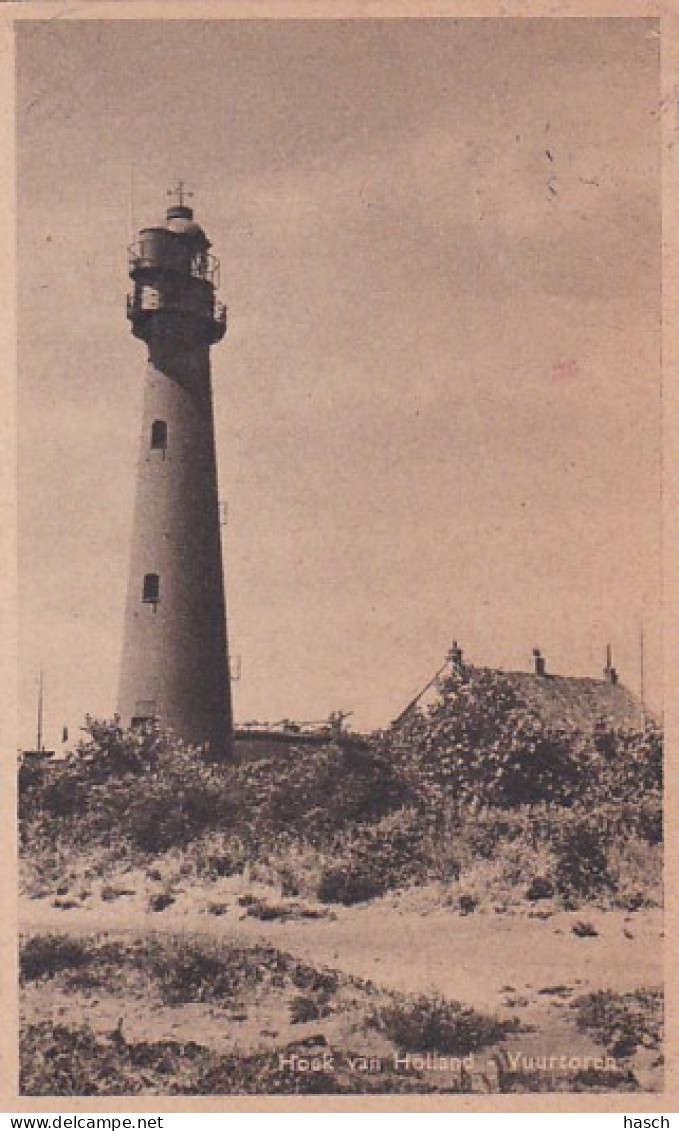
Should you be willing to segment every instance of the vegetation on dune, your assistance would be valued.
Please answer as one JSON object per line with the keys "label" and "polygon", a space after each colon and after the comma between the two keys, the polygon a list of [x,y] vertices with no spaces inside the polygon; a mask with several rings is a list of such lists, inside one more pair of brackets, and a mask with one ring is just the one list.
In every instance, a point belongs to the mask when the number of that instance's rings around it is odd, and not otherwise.
{"label": "vegetation on dune", "polygon": [[538,1093],[637,1093],[641,1090],[633,1072],[625,1069],[609,1070],[597,1068],[589,1068],[583,1070],[561,1073],[530,1070],[513,1071],[504,1074],[499,1091],[503,1093],[515,1094]]}
{"label": "vegetation on dune", "polygon": [[320,970],[271,946],[245,946],[218,939],[172,936],[165,938],[149,936],[132,941],[102,940],[96,936],[74,939],[58,934],[33,935],[21,942],[19,969],[22,985],[51,980],[69,990],[104,988],[113,995],[128,993],[133,985],[135,992],[170,1006],[198,1002],[233,1005],[266,986],[319,995],[329,1000],[337,990],[340,981],[336,972]]}
{"label": "vegetation on dune", "polygon": [[318,749],[298,748],[286,759],[256,761],[233,766],[215,763],[151,726],[126,732],[115,723],[89,719],[89,740],[80,744],[63,766],[23,762],[20,771],[20,817],[31,825],[31,831],[60,831],[74,844],[109,843],[112,835],[135,851],[157,854],[190,843],[207,832],[233,830],[235,853],[239,843],[269,843],[278,838],[304,836],[310,843],[323,843],[342,829],[375,821],[407,802],[407,791],[401,776],[379,752],[334,746]]}
{"label": "vegetation on dune", "polygon": [[[95,1033],[85,1026],[71,1027],[50,1022],[24,1026],[21,1036],[20,1085],[22,1095],[56,1095],[91,1096],[155,1094],[170,1095],[224,1095],[432,1093],[442,1090],[415,1071],[404,1075],[391,1070],[387,1064],[380,1073],[370,1074],[351,1065],[360,1057],[322,1045],[310,1048],[308,1043],[290,1044],[275,1052],[219,1054],[195,1042],[162,1041],[156,1042],[117,1042]],[[323,1056],[324,1052],[333,1058],[333,1070],[289,1071],[280,1068],[279,1058]]]}
{"label": "vegetation on dune", "polygon": [[[355,904],[415,882],[438,880],[455,888],[461,909],[472,910],[486,902],[553,899],[567,906],[591,899],[634,909],[660,900],[660,859],[662,835],[662,731],[650,722],[643,731],[617,730],[604,721],[591,732],[546,725],[499,673],[473,669],[452,674],[440,687],[438,699],[427,712],[415,712],[397,728],[375,736],[368,749],[332,744],[320,749],[300,747],[279,758],[228,766],[213,763],[153,728],[126,733],[114,722],[88,721],[88,735],[63,766],[23,763],[20,772],[20,818],[31,890],[52,891],[79,858],[91,857],[82,885],[121,864],[155,867],[154,861],[174,861],[181,876],[210,880],[243,872],[279,885],[284,896],[313,895],[329,903]],[[160,910],[172,902],[168,886],[154,895]]]}
{"label": "vegetation on dune", "polygon": [[[470,1090],[464,1076],[443,1082],[441,1074],[425,1074],[414,1069],[406,1073],[395,1071],[386,1057],[377,1073],[357,1068],[360,1056],[322,1044],[291,1043],[273,1052],[219,1054],[198,1043],[172,1040],[125,1042],[95,1033],[85,1025],[72,1027],[52,1022],[24,1025],[21,1032],[20,1089],[23,1096],[206,1095],[393,1094],[457,1093]],[[640,1092],[633,1071],[590,1069],[561,1075],[538,1071],[513,1071],[502,1074],[498,1089],[501,1093],[577,1093]],[[331,1057],[332,1070],[286,1071],[280,1068],[280,1057],[322,1058],[324,1053]]]}
{"label": "vegetation on dune", "polygon": [[[516,1018],[491,1015],[437,995],[410,995],[379,990],[373,984],[330,969],[318,969],[272,947],[238,945],[222,940],[185,936],[117,938],[94,935],[75,940],[54,934],[23,939],[19,965],[24,986],[49,983],[52,989],[93,1001],[92,990],[120,1000],[121,1021],[111,1030],[44,1020],[24,1024],[21,1034],[21,1093],[27,1095],[389,1093],[465,1091],[475,1087],[470,1076],[423,1071],[416,1063],[397,1071],[397,1054],[461,1058],[484,1049],[483,1065],[494,1063],[498,1070],[496,1090],[503,1092],[638,1090],[636,1050],[650,1051],[658,1063],[662,1031],[662,996],[657,990],[581,994],[571,1005],[577,1027],[593,1036],[618,1062],[615,1070],[593,1068],[548,1072],[508,1065],[506,1042],[526,1031]],[[245,1020],[251,1010],[270,1011],[273,1002],[287,1002],[289,1024],[310,1026],[294,1043],[281,1034],[280,1043],[264,1051],[222,1053],[194,1040],[143,1040],[124,1021],[125,1003],[134,1000],[180,1011],[185,1005],[205,1005],[211,1016]],[[362,1033],[364,1043],[372,1030],[379,1034],[377,1064],[366,1071],[360,1052],[352,1053],[346,1035]],[[342,1038],[326,1036],[315,1024],[342,1013],[351,1017]],[[311,1071],[293,1066],[294,1057],[318,1061]]]}
{"label": "vegetation on dune", "polygon": [[640,989],[626,993],[617,993],[609,990],[599,991],[581,996],[571,1004],[576,1013],[576,1024],[581,1031],[590,1033],[605,1046],[612,1056],[622,1059],[633,1056],[639,1047],[659,1051],[663,1040],[664,1012],[664,995],[660,989]]}
{"label": "vegetation on dune", "polygon": [[19,977],[22,984],[47,978],[53,978],[62,972],[78,970],[91,964],[93,956],[90,946],[84,940],[60,935],[38,935],[21,942],[19,953]]}
{"label": "vegetation on dune", "polygon": [[[243,1020],[251,1009],[270,1010],[272,1001],[287,1002],[290,1025],[309,1025],[346,1011],[353,1016],[348,1032],[378,1030],[384,1052],[375,1071],[358,1070],[359,1055],[345,1048],[331,1048],[322,1033],[314,1029],[293,1045],[285,1041],[266,1052],[220,1054],[194,1041],[147,1041],[132,1039],[123,1023],[105,1031],[44,1021],[23,1026],[21,1050],[21,1085],[23,1094],[106,1095],[164,1092],[168,1094],[423,1091],[442,1090],[438,1082],[424,1080],[416,1067],[405,1075],[395,1072],[389,1048],[460,1054],[483,1047],[518,1029],[515,1019],[501,1020],[439,997],[398,995],[378,990],[372,983],[329,969],[319,969],[273,947],[237,945],[224,940],[177,936],[115,939],[92,936],[73,940],[54,934],[24,938],[20,952],[20,971],[23,985],[47,983],[70,996],[80,993],[120,997],[120,1010],[131,998],[180,1011],[185,1004],[205,1004],[213,1016]],[[296,1070],[290,1059],[292,1055],[308,1059],[326,1054],[333,1059],[332,1069]]]}

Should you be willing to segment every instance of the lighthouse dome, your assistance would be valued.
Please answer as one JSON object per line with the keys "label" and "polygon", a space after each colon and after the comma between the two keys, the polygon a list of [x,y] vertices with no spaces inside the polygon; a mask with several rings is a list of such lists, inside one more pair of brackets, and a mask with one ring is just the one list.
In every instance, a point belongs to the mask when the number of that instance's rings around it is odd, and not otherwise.
{"label": "lighthouse dome", "polygon": [[170,231],[176,234],[186,236],[197,242],[201,242],[209,246],[209,242],[202,228],[193,218],[193,210],[186,205],[176,205],[167,210],[165,227]]}

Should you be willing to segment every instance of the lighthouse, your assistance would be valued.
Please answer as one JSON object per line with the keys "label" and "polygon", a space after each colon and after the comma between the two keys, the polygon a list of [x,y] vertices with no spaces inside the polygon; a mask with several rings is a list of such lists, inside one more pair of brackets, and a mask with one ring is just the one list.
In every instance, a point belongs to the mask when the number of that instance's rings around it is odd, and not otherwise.
{"label": "lighthouse", "polygon": [[154,720],[187,743],[199,745],[215,757],[230,757],[234,748],[211,379],[210,350],[226,333],[226,310],[217,297],[219,262],[210,252],[211,243],[195,219],[181,181],[162,225],[142,229],[130,249],[129,272],[132,283],[126,307],[133,335],[147,345],[147,357],[119,691],[118,711],[123,727]]}

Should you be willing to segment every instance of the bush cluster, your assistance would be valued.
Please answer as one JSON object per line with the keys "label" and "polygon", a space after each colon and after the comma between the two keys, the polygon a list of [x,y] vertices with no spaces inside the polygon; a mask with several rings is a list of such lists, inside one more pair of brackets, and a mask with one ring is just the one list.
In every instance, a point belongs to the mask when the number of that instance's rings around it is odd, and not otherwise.
{"label": "bush cluster", "polygon": [[437,699],[427,711],[414,711],[410,717],[383,737],[383,748],[390,761],[400,768],[414,795],[422,800],[430,812],[440,812],[452,796],[460,805],[489,806],[511,809],[544,803],[567,806],[579,803],[627,802],[633,797],[662,790],[662,731],[651,721],[641,730],[617,729],[603,718],[591,733],[566,725],[552,726],[523,701],[517,689],[499,672],[470,668],[453,672],[441,682]]}
{"label": "bush cluster", "polygon": [[368,900],[391,889],[404,886],[410,881],[422,878],[428,858],[425,842],[426,835],[418,812],[413,809],[402,809],[371,825],[360,825],[336,844],[332,864],[322,873],[317,892],[318,898],[324,901],[348,905]]}
{"label": "bush cluster", "polygon": [[531,898],[614,898],[627,884],[624,899],[644,901],[642,869],[656,866],[662,837],[662,731],[652,723],[640,731],[614,729],[605,719],[593,732],[547,725],[499,673],[471,668],[446,678],[434,706],[373,739],[367,749],[331,744],[323,748],[294,747],[285,756],[235,765],[211,762],[152,727],[125,733],[116,722],[89,719],[86,738],[63,765],[22,764],[20,771],[20,827],[27,858],[41,864],[48,889],[67,859],[96,850],[139,862],[177,850],[192,872],[214,879],[256,867],[290,894],[315,892],[322,901],[353,904],[427,877],[449,882],[471,872],[494,871],[498,884],[521,884]]}
{"label": "bush cluster", "polygon": [[607,990],[594,992],[577,998],[572,1006],[576,1013],[576,1025],[581,1031],[590,1033],[605,1046],[612,1055],[623,1059],[634,1055],[639,1046],[657,1050],[662,1046],[664,1027],[664,996],[662,990],[640,989],[624,993]]}
{"label": "bush cluster", "polygon": [[434,1052],[460,1057],[498,1042],[521,1027],[515,1019],[503,1020],[438,996],[421,995],[415,998],[405,996],[374,1012],[370,1019],[370,1025],[386,1035],[399,1049],[412,1052]]}
{"label": "bush cluster", "polygon": [[[381,1073],[367,1073],[350,1065],[351,1052],[345,1056],[336,1055],[337,1071],[281,1072],[277,1060],[267,1051],[220,1053],[193,1041],[114,1042],[83,1025],[73,1027],[46,1021],[24,1027],[21,1034],[20,1085],[22,1095],[108,1096],[117,1095],[234,1095],[398,1093],[432,1093],[440,1090],[436,1085],[423,1080],[420,1074],[391,1071],[387,1066]],[[306,1057],[334,1049],[325,1046],[315,1050],[302,1042],[280,1048],[281,1055]]]}
{"label": "bush cluster", "polygon": [[[118,723],[88,719],[88,737],[63,765],[22,764],[19,783],[21,826],[25,839],[51,841],[67,840],[72,846],[110,845],[112,837],[142,854],[159,855],[215,832],[223,835],[218,855],[213,853],[210,862],[217,875],[242,870],[243,864],[282,843],[302,839],[311,844],[326,845],[342,830],[375,821],[406,802],[410,794],[401,774],[377,751],[330,745],[322,749],[296,748],[285,758],[233,765],[216,763],[151,727],[124,733]],[[228,846],[224,842],[224,834],[230,834]]]}

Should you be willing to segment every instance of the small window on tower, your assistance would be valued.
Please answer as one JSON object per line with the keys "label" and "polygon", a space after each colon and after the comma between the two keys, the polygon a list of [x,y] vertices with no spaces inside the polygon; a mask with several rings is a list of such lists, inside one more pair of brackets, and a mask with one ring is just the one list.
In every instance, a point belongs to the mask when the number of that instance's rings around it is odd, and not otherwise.
{"label": "small window on tower", "polygon": [[142,601],[155,604],[159,602],[159,575],[154,573],[144,574],[143,585],[143,592]]}
{"label": "small window on tower", "polygon": [[151,449],[164,451],[167,447],[167,423],[162,420],[156,420],[152,423],[151,432]]}

